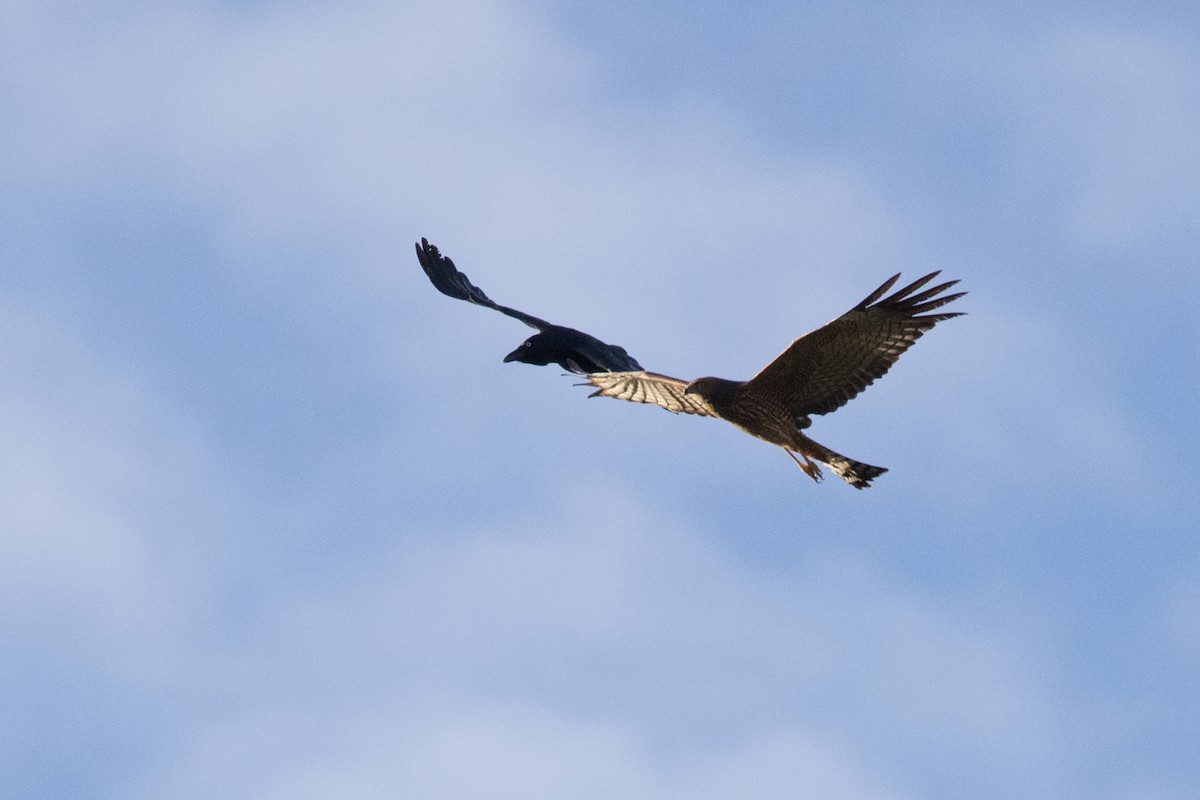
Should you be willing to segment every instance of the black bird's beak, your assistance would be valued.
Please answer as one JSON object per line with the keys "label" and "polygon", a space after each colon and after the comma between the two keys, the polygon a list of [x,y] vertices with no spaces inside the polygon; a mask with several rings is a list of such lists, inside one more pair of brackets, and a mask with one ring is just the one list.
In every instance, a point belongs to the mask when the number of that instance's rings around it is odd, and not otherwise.
{"label": "black bird's beak", "polygon": [[520,347],[506,355],[503,360],[504,363],[520,360],[521,352],[523,345]]}

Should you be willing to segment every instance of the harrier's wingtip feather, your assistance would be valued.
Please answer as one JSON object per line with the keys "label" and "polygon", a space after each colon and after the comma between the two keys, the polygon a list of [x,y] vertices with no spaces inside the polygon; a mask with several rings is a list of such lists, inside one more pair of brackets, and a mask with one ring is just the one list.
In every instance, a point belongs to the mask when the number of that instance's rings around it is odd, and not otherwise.
{"label": "harrier's wingtip feather", "polygon": [[858,305],[856,309],[864,309],[877,301],[881,297],[897,282],[902,273],[896,273],[881,285]]}
{"label": "harrier's wingtip feather", "polygon": [[905,303],[911,305],[918,304],[925,300],[935,296],[960,282],[956,279],[942,283],[911,296],[905,298]]}
{"label": "harrier's wingtip feather", "polygon": [[[908,311],[913,314],[921,314],[942,307],[967,294],[966,292],[960,292],[940,297],[936,297],[925,302],[914,305],[908,308]],[[954,316],[961,315],[966,312],[955,312]]]}
{"label": "harrier's wingtip feather", "polygon": [[910,295],[934,279],[940,274],[940,270],[930,273],[920,278],[898,290],[891,295],[880,302],[880,305],[894,305],[908,300]]}

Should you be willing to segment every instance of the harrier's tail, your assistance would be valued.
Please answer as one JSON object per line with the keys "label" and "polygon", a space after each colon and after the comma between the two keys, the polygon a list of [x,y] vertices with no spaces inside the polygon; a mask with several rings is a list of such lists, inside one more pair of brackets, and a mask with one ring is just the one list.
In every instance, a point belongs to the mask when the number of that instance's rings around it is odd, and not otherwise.
{"label": "harrier's tail", "polygon": [[[802,435],[799,449],[801,455],[823,463],[846,482],[858,489],[870,488],[870,481],[888,471],[886,468],[871,465],[850,459],[835,452]],[[813,466],[814,473],[801,466],[815,480],[820,480],[820,472]]]}

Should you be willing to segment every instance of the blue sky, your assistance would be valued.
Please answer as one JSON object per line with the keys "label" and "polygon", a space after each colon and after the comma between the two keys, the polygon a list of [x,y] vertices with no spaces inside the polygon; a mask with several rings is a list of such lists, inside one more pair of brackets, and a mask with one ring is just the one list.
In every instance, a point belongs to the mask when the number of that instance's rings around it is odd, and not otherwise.
{"label": "blue sky", "polygon": [[[1191,3],[952,5],[471,2],[379,3],[16,3],[0,12],[0,594],[0,771],[13,796],[125,798],[919,798],[1194,799],[1200,786],[1200,548],[1195,531],[1200,271],[1200,20]],[[679,376],[749,377],[796,336],[843,312],[895,271],[962,278],[968,316],[938,327],[877,386],[811,429],[819,442],[890,470],[870,492],[808,481],[781,452],[719,423],[593,399],[555,369],[500,363],[529,329],[434,292],[411,253],[421,235],[434,241],[495,299],[623,345],[648,368]]]}

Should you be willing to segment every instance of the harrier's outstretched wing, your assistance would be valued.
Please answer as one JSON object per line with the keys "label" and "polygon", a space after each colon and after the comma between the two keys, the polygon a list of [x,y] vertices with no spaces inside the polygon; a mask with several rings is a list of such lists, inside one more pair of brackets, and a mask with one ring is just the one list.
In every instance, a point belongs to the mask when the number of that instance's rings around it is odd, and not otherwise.
{"label": "harrier's outstretched wing", "polygon": [[442,293],[448,296],[493,309],[523,322],[531,327],[543,331],[554,326],[546,321],[520,311],[495,303],[480,289],[471,283],[465,274],[458,270],[450,258],[442,255],[436,246],[423,239],[416,246],[416,253],[420,264],[434,286]]}
{"label": "harrier's outstretched wing", "polygon": [[655,404],[674,413],[683,413],[714,417],[720,417],[707,400],[697,394],[684,394],[689,382],[672,377],[645,371],[630,372],[605,372],[585,375],[591,385],[598,387],[590,396],[602,396],[642,403]]}
{"label": "harrier's outstretched wing", "polygon": [[780,402],[795,415],[824,414],[841,407],[887,371],[914,342],[938,322],[961,314],[957,313],[926,314],[960,297],[966,293],[940,294],[959,281],[949,281],[917,292],[940,273],[934,271],[885,298],[880,299],[898,280],[899,274],[893,276],[853,309],[827,324],[798,339],[745,385],[745,394]]}

